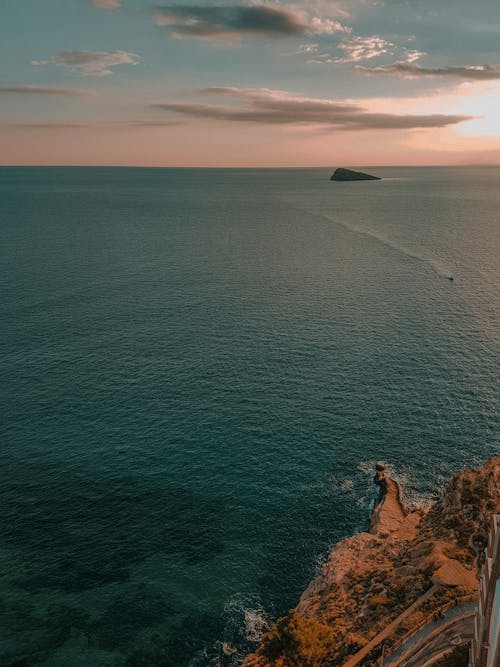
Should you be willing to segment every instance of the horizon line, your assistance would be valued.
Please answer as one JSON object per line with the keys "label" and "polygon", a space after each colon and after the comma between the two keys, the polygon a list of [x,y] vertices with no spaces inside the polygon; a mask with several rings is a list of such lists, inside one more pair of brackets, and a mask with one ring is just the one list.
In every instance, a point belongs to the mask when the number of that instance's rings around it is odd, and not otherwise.
{"label": "horizon line", "polygon": [[[149,169],[202,169],[206,170],[229,169],[252,170],[259,169],[265,170],[276,169],[286,170],[301,169],[334,169],[339,167],[328,165],[305,165],[285,166],[277,165],[261,166],[257,165],[239,166],[223,165],[219,166],[199,165],[150,165],[132,164],[128,165],[118,164],[0,164],[0,168],[82,168]],[[445,163],[439,164],[409,164],[405,163],[401,164],[396,163],[392,164],[351,164],[347,167],[384,169],[382,168],[451,168],[474,167],[500,167],[500,160],[499,162],[483,163],[469,163],[449,164]]]}

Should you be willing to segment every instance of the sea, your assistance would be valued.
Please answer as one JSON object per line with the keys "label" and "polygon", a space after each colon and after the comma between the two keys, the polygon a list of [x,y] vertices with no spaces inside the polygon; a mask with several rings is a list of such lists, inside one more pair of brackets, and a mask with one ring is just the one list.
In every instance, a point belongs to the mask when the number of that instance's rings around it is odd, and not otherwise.
{"label": "sea", "polygon": [[375,461],[385,461],[404,486],[410,503],[428,502],[462,468],[480,465],[500,450],[500,167],[371,168],[383,181],[331,183],[329,169],[9,168],[0,168],[0,275],[1,297],[0,664],[4,667],[180,667],[237,666],[274,620],[295,605],[336,541],[366,529],[377,492],[372,482]]}

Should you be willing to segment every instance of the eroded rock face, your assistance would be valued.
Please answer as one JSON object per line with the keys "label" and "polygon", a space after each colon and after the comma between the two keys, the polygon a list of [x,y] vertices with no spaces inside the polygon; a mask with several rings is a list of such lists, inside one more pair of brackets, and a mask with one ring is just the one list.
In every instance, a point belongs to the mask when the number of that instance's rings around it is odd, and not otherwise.
{"label": "eroded rock face", "polygon": [[347,181],[370,180],[381,180],[381,178],[376,176],[343,168],[337,168],[333,174],[331,175],[330,180],[335,181]]}
{"label": "eroded rock face", "polygon": [[[259,650],[244,663],[245,667],[273,667],[278,664],[286,666],[301,664],[296,658],[286,658],[292,644],[296,650],[320,656],[325,651],[329,657],[327,662],[316,661],[309,664],[339,666],[425,593],[432,593],[422,609],[417,609],[405,622],[410,629],[445,602],[477,591],[478,570],[482,563],[491,514],[500,512],[500,457],[491,457],[482,468],[461,472],[455,476],[439,499],[428,506],[411,510],[405,505],[399,483],[387,476],[382,465],[378,466],[375,481],[382,491],[380,502],[374,510],[369,532],[361,533],[338,543],[331,552],[320,576],[310,583],[295,610],[288,615],[265,637]],[[282,662],[273,662],[273,656],[283,658]]]}

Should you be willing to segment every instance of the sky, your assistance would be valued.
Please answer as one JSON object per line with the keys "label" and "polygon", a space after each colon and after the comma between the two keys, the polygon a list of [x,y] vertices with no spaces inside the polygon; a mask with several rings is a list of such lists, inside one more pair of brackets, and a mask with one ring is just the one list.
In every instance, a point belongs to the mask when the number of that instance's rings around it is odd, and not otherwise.
{"label": "sky", "polygon": [[500,0],[252,0],[244,2],[232,0],[0,0],[0,165],[114,165],[202,167],[261,167],[500,164]]}

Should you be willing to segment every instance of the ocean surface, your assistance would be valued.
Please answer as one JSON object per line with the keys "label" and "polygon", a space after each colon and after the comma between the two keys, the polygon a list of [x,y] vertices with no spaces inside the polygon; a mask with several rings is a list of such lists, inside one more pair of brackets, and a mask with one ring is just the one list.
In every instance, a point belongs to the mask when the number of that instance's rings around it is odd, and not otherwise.
{"label": "ocean surface", "polygon": [[0,663],[3,667],[46,666],[203,667],[216,664],[224,642],[238,650],[219,664],[236,666],[269,622],[293,606],[335,541],[364,529],[376,494],[371,480],[376,459],[389,462],[414,502],[430,498],[453,473],[499,453],[500,297],[500,168],[377,168],[382,182],[330,183],[328,169],[246,170],[78,168],[0,168],[1,360],[2,420],[0,502]]}

